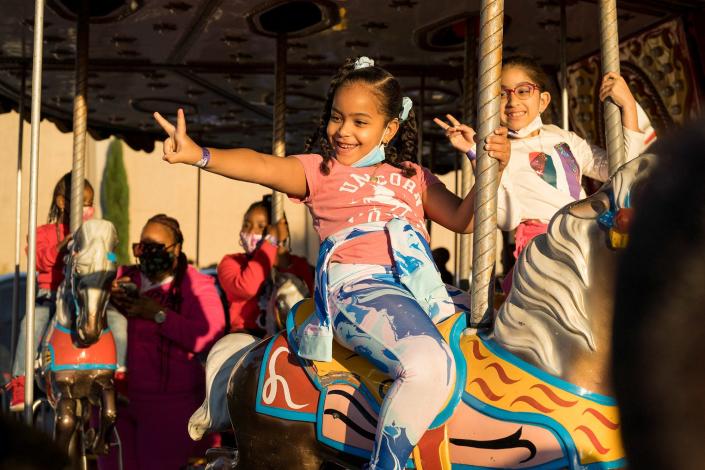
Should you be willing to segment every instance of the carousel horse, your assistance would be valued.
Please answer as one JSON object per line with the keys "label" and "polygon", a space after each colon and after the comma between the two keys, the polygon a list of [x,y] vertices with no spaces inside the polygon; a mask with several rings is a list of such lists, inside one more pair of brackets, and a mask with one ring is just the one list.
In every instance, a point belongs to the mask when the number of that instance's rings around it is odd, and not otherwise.
{"label": "carousel horse", "polygon": [[[654,163],[652,156],[643,156],[622,166],[596,194],[562,208],[551,220],[547,234],[537,237],[524,251],[515,268],[513,289],[496,315],[493,330],[484,332],[466,329],[465,312],[460,312],[437,325],[455,355],[457,382],[444,407],[416,447],[406,468],[429,469],[533,468],[609,469],[627,466],[620,438],[620,420],[612,389],[610,366],[615,271],[619,250],[627,245],[632,196]],[[240,468],[253,469],[285,468],[318,469],[330,463],[353,469],[368,461],[373,444],[379,407],[392,381],[359,356],[335,344],[332,363],[311,361],[298,358],[296,328],[313,310],[312,300],[307,300],[294,307],[287,320],[287,331],[260,342],[246,335],[232,335],[216,345],[207,363],[207,398],[191,419],[188,433],[197,440],[206,432],[233,426],[238,444]]]}
{"label": "carousel horse", "polygon": [[263,308],[263,314],[258,321],[268,336],[274,335],[285,328],[286,319],[288,314],[297,303],[310,295],[309,290],[305,282],[295,275],[290,273],[280,272],[273,267],[270,281],[261,299],[261,303]]}
{"label": "carousel horse", "polygon": [[[58,290],[56,313],[42,353],[42,371],[48,397],[56,413],[55,434],[57,443],[75,460],[86,450],[93,453],[106,453],[116,418],[116,399],[113,384],[114,372],[116,368],[116,351],[112,333],[107,326],[106,311],[112,282],[115,278],[117,270],[113,249],[117,243],[117,234],[113,224],[105,220],[88,220],[75,232],[66,259],[66,275]],[[100,406],[100,418],[97,430],[89,427],[92,406]]]}

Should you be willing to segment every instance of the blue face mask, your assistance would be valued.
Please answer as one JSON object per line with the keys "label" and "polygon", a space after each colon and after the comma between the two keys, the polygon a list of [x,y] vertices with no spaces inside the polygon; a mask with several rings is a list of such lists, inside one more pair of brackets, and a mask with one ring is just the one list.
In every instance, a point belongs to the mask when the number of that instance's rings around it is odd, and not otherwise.
{"label": "blue face mask", "polygon": [[370,152],[357,161],[350,166],[354,167],[369,167],[384,161],[385,159],[385,151],[384,146],[382,142],[387,129],[385,128],[382,139],[381,139],[379,144],[373,148]]}

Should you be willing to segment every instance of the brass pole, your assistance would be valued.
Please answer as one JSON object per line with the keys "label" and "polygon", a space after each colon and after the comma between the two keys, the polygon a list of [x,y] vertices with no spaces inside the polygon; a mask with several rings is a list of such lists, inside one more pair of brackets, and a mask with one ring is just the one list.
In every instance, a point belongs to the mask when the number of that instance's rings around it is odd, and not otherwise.
{"label": "brass pole", "polygon": [[[281,157],[286,157],[286,152],[285,138],[286,134],[286,80],[287,58],[287,39],[285,35],[277,36],[275,72],[274,120],[273,133],[273,155]],[[272,199],[272,223],[274,223],[282,217],[284,212],[283,203],[284,198],[282,194],[274,191]]]}
{"label": "brass pole", "polygon": [[560,66],[561,109],[561,127],[568,132],[569,129],[569,102],[567,86],[567,25],[566,4],[566,0],[561,0],[560,9]]}
{"label": "brass pole", "polygon": [[[616,0],[599,0],[600,14],[601,46],[601,63],[603,76],[609,72],[620,73],[619,46]],[[606,144],[609,162],[609,171],[610,175],[626,161],[624,143],[624,138],[620,108],[610,98],[604,101],[604,112]]]}
{"label": "brass pole", "polygon": [[75,232],[80,226],[82,222],[85,169],[87,114],[87,74],[89,39],[89,0],[82,0],[77,25],[76,69],[75,74],[75,91],[73,113],[73,157],[71,181],[70,226],[71,233]]}
{"label": "brass pole", "polygon": [[[472,303],[470,327],[491,327],[493,312],[491,299],[493,292],[493,270],[495,265],[497,216],[497,188],[498,162],[489,156],[483,145],[479,144],[477,148],[477,162],[475,192],[472,287]],[[482,0],[480,27],[478,89],[478,118],[477,141],[481,143],[500,125],[500,84],[502,59],[504,4],[503,0]]]}

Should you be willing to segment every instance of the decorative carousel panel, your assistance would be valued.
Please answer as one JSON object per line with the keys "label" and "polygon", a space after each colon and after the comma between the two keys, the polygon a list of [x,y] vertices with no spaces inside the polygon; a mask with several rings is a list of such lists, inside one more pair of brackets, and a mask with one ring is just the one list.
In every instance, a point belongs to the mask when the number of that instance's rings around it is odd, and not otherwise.
{"label": "decorative carousel panel", "polygon": [[[700,107],[700,96],[702,92],[695,79],[691,65],[691,57],[681,19],[674,19],[631,37],[620,44],[621,71],[635,96],[650,118],[657,133],[662,133],[675,125],[681,125],[688,119],[698,114]],[[598,53],[570,65],[568,69],[568,82],[572,128],[588,140],[604,146],[604,127],[601,107],[599,102],[600,70],[600,58]]]}

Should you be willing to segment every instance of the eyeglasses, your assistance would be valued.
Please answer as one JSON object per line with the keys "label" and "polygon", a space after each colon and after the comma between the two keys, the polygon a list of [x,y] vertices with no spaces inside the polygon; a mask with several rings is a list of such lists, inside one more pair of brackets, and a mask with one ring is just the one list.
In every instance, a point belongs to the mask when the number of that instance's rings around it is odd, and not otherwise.
{"label": "eyeglasses", "polygon": [[150,254],[168,250],[176,245],[178,243],[174,243],[168,246],[162,243],[152,242],[140,242],[138,243],[133,243],[132,246],[133,253],[135,257],[139,257],[145,254]]}
{"label": "eyeglasses", "polygon": [[514,93],[513,94],[521,100],[526,100],[530,98],[535,90],[539,90],[540,89],[538,85],[531,83],[522,83],[512,89],[508,88],[503,88],[500,94],[501,100],[504,101],[508,100],[510,94]]}

